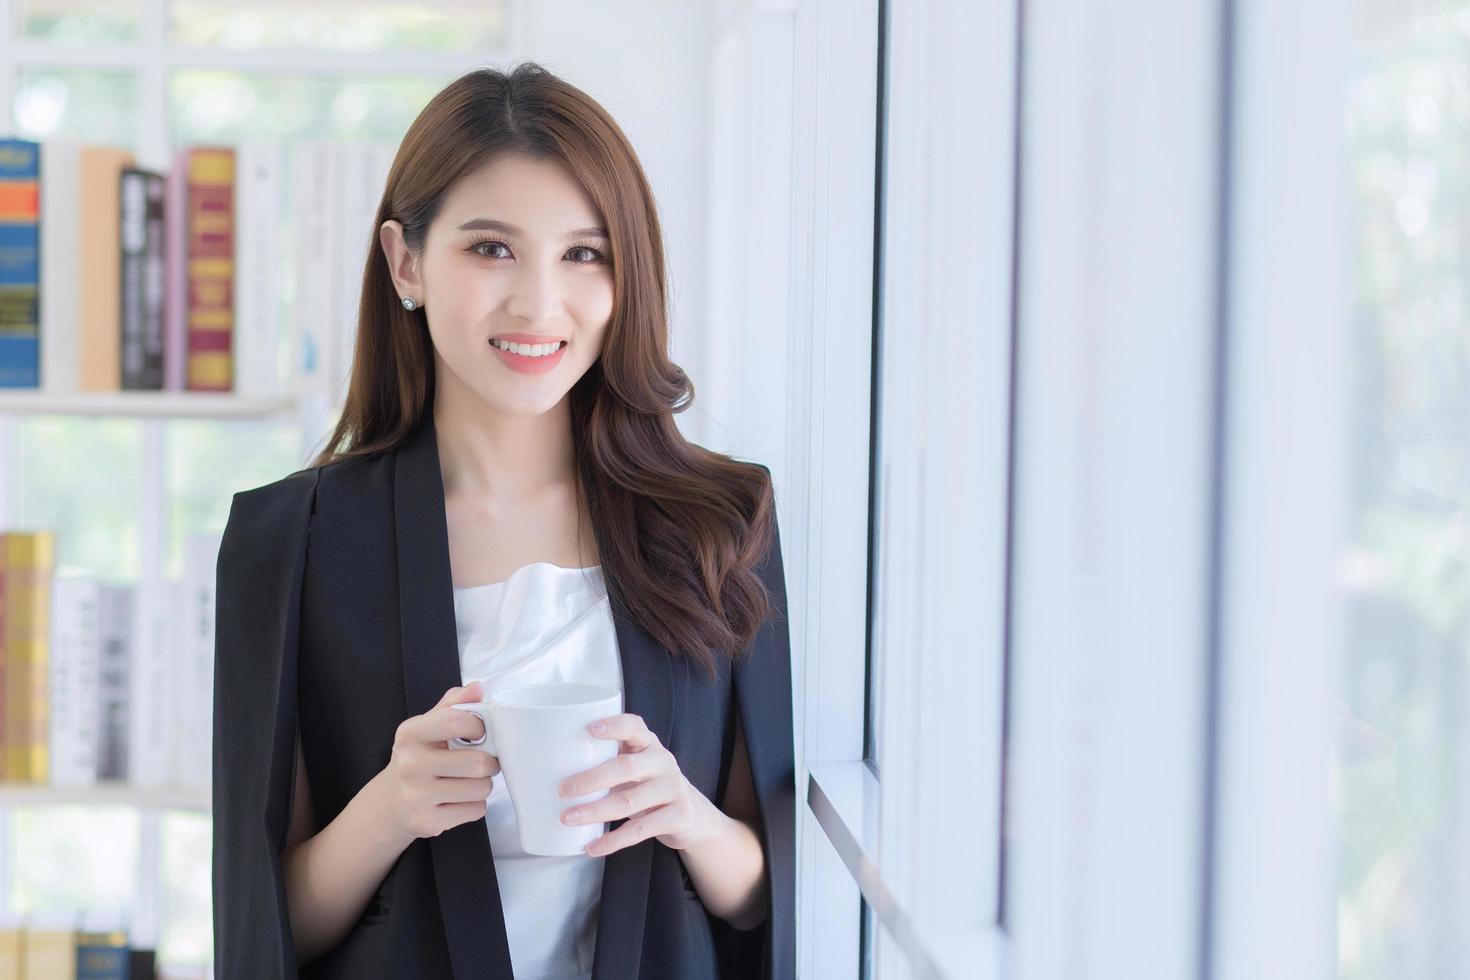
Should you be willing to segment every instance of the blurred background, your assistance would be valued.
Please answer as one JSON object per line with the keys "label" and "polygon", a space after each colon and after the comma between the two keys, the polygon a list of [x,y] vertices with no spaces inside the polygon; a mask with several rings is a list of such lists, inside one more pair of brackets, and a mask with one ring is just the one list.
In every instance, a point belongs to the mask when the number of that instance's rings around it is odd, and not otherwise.
{"label": "blurred background", "polygon": [[[301,469],[322,445],[344,393],[359,278],[387,165],[409,123],[437,90],[472,66],[537,60],[600,100],[628,134],[653,183],[668,248],[672,352],[697,389],[678,425],[694,442],[772,466],[783,533],[798,712],[799,969],[805,977],[1444,979],[1470,976],[1470,566],[1466,566],[1470,446],[1470,0],[974,0],[476,0],[472,2],[129,0],[0,0],[0,245],[0,484],[5,553],[4,783],[0,783],[0,976],[57,976],[79,941],[153,952],[131,975],[211,976],[209,720],[214,552],[233,494]],[[142,170],[168,202],[191,189],[191,153],[228,151],[233,171],[235,374],[224,383],[168,354],[147,381],[99,383],[35,360],[34,337],[67,334],[79,363],[127,327],[126,190],[87,197],[93,147],[118,149],[106,166]],[[43,629],[16,608],[51,611]]]}

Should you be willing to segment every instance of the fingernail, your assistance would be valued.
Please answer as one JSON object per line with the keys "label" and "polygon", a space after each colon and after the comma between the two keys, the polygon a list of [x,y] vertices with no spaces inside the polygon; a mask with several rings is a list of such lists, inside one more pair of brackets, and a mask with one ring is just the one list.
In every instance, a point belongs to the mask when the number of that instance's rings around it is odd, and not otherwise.
{"label": "fingernail", "polygon": [[590,724],[590,731],[594,734],[603,734],[606,730],[606,724],[601,721],[596,721]]}

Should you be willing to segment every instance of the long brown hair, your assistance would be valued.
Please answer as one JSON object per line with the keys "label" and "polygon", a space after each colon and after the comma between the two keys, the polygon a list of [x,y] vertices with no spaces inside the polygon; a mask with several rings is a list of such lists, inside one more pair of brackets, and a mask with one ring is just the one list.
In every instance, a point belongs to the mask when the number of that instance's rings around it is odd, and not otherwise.
{"label": "long brown hair", "polygon": [[403,309],[377,238],[383,221],[398,220],[409,250],[419,250],[448,190],[458,180],[508,151],[566,163],[602,215],[610,240],[615,303],[600,357],[568,393],[579,488],[591,517],[607,587],[666,650],[693,658],[713,674],[717,656],[739,657],[773,609],[757,569],[773,543],[775,523],[769,470],[698,446],[683,438],[672,417],[692,404],[694,384],[667,355],[665,259],[653,194],[633,148],[611,116],[593,98],[532,61],[508,73],[488,67],[467,72],[436,95],[412,123],[394,159],[373,226],[363,275],[355,350],[343,413],[313,466],[390,451],[403,443],[433,409],[434,351],[423,312]]}

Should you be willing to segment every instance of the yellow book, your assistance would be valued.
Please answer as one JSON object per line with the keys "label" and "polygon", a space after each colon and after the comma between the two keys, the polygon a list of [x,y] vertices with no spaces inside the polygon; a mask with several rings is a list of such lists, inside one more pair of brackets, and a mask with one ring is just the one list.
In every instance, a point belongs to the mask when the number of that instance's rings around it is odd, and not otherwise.
{"label": "yellow book", "polygon": [[19,926],[0,926],[0,980],[21,980],[22,930]]}
{"label": "yellow book", "polygon": [[69,929],[29,927],[25,930],[22,945],[22,963],[21,976],[27,980],[76,980],[76,929]]}
{"label": "yellow book", "polygon": [[49,781],[48,752],[48,668],[50,583],[55,564],[55,533],[48,531],[11,531],[5,533],[4,639],[7,658],[6,673],[7,742],[5,778],[9,781],[45,784]]}

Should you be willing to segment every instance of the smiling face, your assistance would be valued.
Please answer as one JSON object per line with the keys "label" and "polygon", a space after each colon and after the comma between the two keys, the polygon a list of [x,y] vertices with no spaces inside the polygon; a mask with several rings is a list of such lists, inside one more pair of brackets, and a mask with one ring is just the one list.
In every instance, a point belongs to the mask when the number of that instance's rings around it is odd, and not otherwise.
{"label": "smiling face", "polygon": [[399,292],[423,307],[435,352],[440,392],[457,400],[470,393],[501,414],[539,416],[558,404],[600,355],[605,331],[612,314],[614,290],[609,239],[593,203],[562,161],[504,154],[451,187],[428,230],[420,255],[408,253],[398,221],[386,221],[379,233]]}

